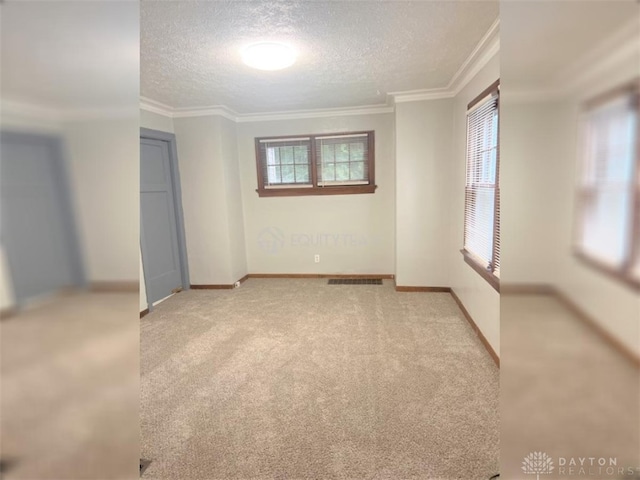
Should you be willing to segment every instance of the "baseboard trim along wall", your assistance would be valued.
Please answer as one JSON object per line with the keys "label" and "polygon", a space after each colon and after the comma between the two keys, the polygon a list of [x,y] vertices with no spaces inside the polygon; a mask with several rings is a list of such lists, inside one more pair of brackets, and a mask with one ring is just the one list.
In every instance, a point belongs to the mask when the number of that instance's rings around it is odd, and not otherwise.
{"label": "baseboard trim along wall", "polygon": [[613,335],[568,296],[555,286],[547,284],[537,284],[525,285],[515,284],[513,285],[506,285],[502,292],[503,294],[536,295],[549,295],[555,298],[577,318],[584,323],[590,328],[607,344],[635,365],[640,367],[640,356],[629,348]]}
{"label": "baseboard trim along wall", "polygon": [[402,286],[396,285],[395,290],[398,292],[420,292],[443,293],[447,293],[451,292],[451,287],[435,287],[413,286]]}
{"label": "baseboard trim along wall", "polygon": [[[248,274],[237,281],[241,284],[249,278],[278,279],[307,279],[316,278],[314,279],[331,278],[358,279],[393,279],[395,275],[389,274],[288,274],[256,273]],[[192,284],[190,289],[231,289],[235,288],[235,284]]]}
{"label": "baseboard trim along wall", "polygon": [[497,367],[500,368],[500,359],[497,354],[475,322],[453,289],[451,289],[450,293],[456,303],[462,312],[466,319],[473,329],[494,361]]}
{"label": "baseboard trim along wall", "polygon": [[222,289],[233,289],[235,285],[231,284],[192,284],[191,283],[190,288],[196,290]]}
{"label": "baseboard trim along wall", "polygon": [[0,320],[6,320],[16,315],[18,311],[14,308],[10,307],[2,310],[0,310]]}
{"label": "baseboard trim along wall", "polygon": [[[206,289],[204,290],[214,289],[212,290],[223,289],[235,289],[235,283],[234,284],[194,284],[190,285],[191,289],[201,290]],[[241,284],[247,280],[251,276],[248,274],[246,274],[236,282],[237,283]]]}
{"label": "baseboard trim along wall", "polygon": [[501,284],[501,294],[520,295],[554,295],[555,291],[554,287],[550,285],[538,284]]}
{"label": "baseboard trim along wall", "polygon": [[328,278],[359,279],[394,279],[394,274],[282,274],[260,273],[253,273],[248,275],[249,278],[321,278],[319,279]]}
{"label": "baseboard trim along wall", "polygon": [[577,317],[587,325],[599,336],[614,349],[631,362],[637,367],[640,367],[640,357],[596,321],[593,317],[588,314],[562,291],[555,289],[555,296],[560,302]]}
{"label": "baseboard trim along wall", "polygon": [[141,319],[148,314],[149,314],[149,308],[148,308],[144,309],[144,310],[140,312],[140,319]]}
{"label": "baseboard trim along wall", "polygon": [[138,293],[140,286],[138,281],[95,281],[97,282],[90,282],[89,289],[91,292],[102,293]]}

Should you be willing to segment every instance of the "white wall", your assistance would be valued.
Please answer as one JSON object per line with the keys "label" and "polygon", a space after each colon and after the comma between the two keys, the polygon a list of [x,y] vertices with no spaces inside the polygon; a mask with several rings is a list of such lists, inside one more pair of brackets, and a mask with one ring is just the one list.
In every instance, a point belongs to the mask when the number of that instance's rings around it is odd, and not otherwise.
{"label": "white wall", "polygon": [[452,150],[452,123],[453,103],[451,99],[436,100],[396,104],[396,284],[402,286],[450,286],[450,280],[447,250],[451,244],[450,232],[451,212],[448,206],[449,174]]}
{"label": "white wall", "polygon": [[[267,121],[237,124],[238,151],[245,222],[247,266],[250,273],[326,273],[393,274],[395,270],[394,259],[394,213],[395,209],[394,114],[376,114],[312,119]],[[257,182],[255,147],[255,137],[356,131],[375,130],[375,179],[378,187],[374,194],[280,197],[260,198],[256,192]],[[320,263],[314,263],[314,254],[320,254]]]}
{"label": "white wall", "polygon": [[[503,72],[501,118],[502,191],[503,235],[504,240],[502,282],[512,284],[548,284],[556,287],[602,327],[629,349],[640,354],[640,296],[625,284],[606,275],[579,260],[573,253],[573,238],[576,221],[576,182],[578,175],[579,115],[584,101],[636,78],[640,63],[640,44],[637,33],[621,40],[620,45],[611,45],[601,57],[594,56],[587,69],[583,68],[564,80],[565,91],[550,92],[540,95],[510,96],[510,68]],[[526,85],[528,92],[538,92],[543,85]],[[575,59],[566,59],[569,65]]]}
{"label": "white wall", "polygon": [[140,126],[137,114],[130,117],[77,121],[65,124],[65,137],[73,189],[72,193],[78,220],[86,273],[89,281],[137,282],[140,275],[136,265],[139,254],[138,239],[139,221],[139,137],[135,134]]}
{"label": "white wall", "polygon": [[556,234],[562,221],[559,210],[563,200],[559,177],[553,173],[558,169],[558,157],[550,152],[556,148],[561,137],[560,108],[556,99],[540,102],[520,101],[510,96],[508,78],[503,78],[500,104],[501,165],[500,169],[502,202],[501,207],[501,283],[508,286],[550,284],[558,277],[560,267],[557,255],[558,243]]}
{"label": "white wall", "polygon": [[174,133],[173,119],[169,117],[145,110],[141,109],[140,112],[140,127],[152,129],[172,133]]}
{"label": "white wall", "polygon": [[238,154],[237,128],[235,123],[225,118],[221,118],[220,153],[224,169],[224,182],[226,193],[228,221],[229,249],[229,257],[231,265],[231,278],[235,281],[241,278],[248,273],[246,255],[243,205],[240,176],[240,170]]}
{"label": "white wall", "polygon": [[239,195],[236,163],[234,125],[224,118],[215,116],[173,119],[176,138],[181,181],[186,240],[191,284],[232,284],[247,273],[244,263],[244,244],[242,240],[242,200]]}
{"label": "white wall", "polygon": [[500,297],[497,291],[465,262],[459,250],[463,247],[465,182],[466,152],[466,113],[468,103],[500,77],[499,57],[497,53],[454,98],[453,113],[453,152],[448,187],[449,197],[445,203],[450,220],[450,233],[446,261],[450,269],[450,285],[497,354],[500,350]]}

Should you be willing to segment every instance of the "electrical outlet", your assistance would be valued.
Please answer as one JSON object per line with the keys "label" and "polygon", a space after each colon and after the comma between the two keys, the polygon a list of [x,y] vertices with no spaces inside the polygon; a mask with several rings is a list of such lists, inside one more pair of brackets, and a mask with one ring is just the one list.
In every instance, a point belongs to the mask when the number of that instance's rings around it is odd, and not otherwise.
{"label": "electrical outlet", "polygon": [[319,254],[315,254],[314,259],[315,263],[320,263],[320,256]]}

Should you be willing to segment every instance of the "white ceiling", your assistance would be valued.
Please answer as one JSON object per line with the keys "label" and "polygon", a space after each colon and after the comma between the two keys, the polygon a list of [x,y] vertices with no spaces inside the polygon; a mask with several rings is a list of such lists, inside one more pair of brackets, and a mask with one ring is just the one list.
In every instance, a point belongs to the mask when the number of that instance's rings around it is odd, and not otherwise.
{"label": "white ceiling", "polygon": [[[142,1],[141,6],[141,95],[174,108],[192,108],[223,105],[241,114],[308,109],[352,107],[385,103],[389,92],[445,87],[470,54],[498,16],[498,1],[246,1],[172,2]],[[242,63],[239,51],[244,45],[261,40],[287,41],[300,51],[298,62],[288,69],[273,72],[253,70]]]}
{"label": "white ceiling", "polygon": [[[605,43],[633,27],[630,33],[637,39],[640,35],[640,3],[635,0],[603,0],[598,1],[503,1],[500,8],[501,26],[501,79],[504,88],[515,88],[519,89],[549,87],[563,81],[569,72],[579,76],[581,71],[574,71],[577,66],[588,68],[581,60],[592,57],[592,53]],[[602,56],[612,55],[611,51],[600,52]]]}
{"label": "white ceiling", "polygon": [[139,103],[139,11],[137,2],[90,1],[16,1],[3,3],[1,8],[0,49],[1,83],[3,100],[10,100],[59,109],[109,108],[130,107]]}

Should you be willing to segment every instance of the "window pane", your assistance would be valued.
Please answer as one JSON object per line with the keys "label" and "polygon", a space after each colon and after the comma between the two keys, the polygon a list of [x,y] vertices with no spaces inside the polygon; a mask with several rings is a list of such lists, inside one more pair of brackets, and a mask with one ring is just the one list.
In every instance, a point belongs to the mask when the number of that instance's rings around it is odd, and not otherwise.
{"label": "window pane", "polygon": [[349,167],[349,163],[337,163],[335,169],[336,182],[337,181],[348,181],[350,178]]}
{"label": "window pane", "polygon": [[307,165],[296,165],[295,167],[295,171],[296,181],[300,183],[300,182],[304,182],[305,183],[309,182],[309,166]]}
{"label": "window pane", "polygon": [[294,149],[295,163],[298,164],[308,164],[309,160],[308,159],[308,150],[306,146],[295,146]]}
{"label": "window pane", "polygon": [[[277,139],[269,140],[264,139],[259,142],[261,150],[261,160],[263,163],[263,187],[276,187],[280,185],[284,185],[289,186],[298,184],[305,185],[309,185],[311,180],[309,160],[309,154],[311,142],[309,138],[303,139],[290,138],[281,140]],[[296,176],[296,165],[303,167],[300,171],[300,176]]]}
{"label": "window pane", "polygon": [[467,154],[465,203],[464,246],[465,250],[471,253],[485,267],[492,266],[494,271],[498,268],[499,250],[499,237],[493,232],[499,232],[499,219],[496,215],[498,144],[498,114],[497,97],[492,97],[481,105],[474,108],[468,115]]}
{"label": "window pane", "polygon": [[266,149],[267,161],[267,165],[275,165],[279,163],[278,154],[277,148],[268,148]]}
{"label": "window pane", "polygon": [[281,183],[280,168],[279,166],[269,166],[267,171],[268,173],[268,183],[270,184]]}
{"label": "window pane", "polygon": [[364,144],[362,143],[354,143],[350,144],[350,157],[352,162],[359,162],[364,160]]}
{"label": "window pane", "polygon": [[350,162],[350,179],[359,181],[366,180],[364,173],[364,162]]}
{"label": "window pane", "polygon": [[321,161],[326,163],[335,161],[334,145],[328,144],[323,144],[322,147],[322,156]]}
{"label": "window pane", "polygon": [[322,180],[325,181],[335,181],[335,164],[325,164],[321,166],[322,174]]}
{"label": "window pane", "polygon": [[618,191],[617,189],[602,189],[585,202],[585,213],[583,231],[583,249],[598,259],[614,266],[620,266],[625,258],[628,246],[629,232],[629,221],[631,192]]}
{"label": "window pane", "polygon": [[295,182],[294,171],[294,166],[292,165],[284,165],[281,167],[282,177],[282,182],[285,183],[293,183]]}
{"label": "window pane", "polygon": [[349,144],[340,144],[335,146],[335,152],[336,150],[335,156],[336,162],[348,162],[349,160]]}
{"label": "window pane", "polygon": [[294,160],[293,149],[293,147],[281,147],[280,149],[281,161],[284,164],[293,164]]}
{"label": "window pane", "polygon": [[633,177],[635,157],[635,147],[637,127],[637,112],[631,107],[628,93],[587,112],[583,141],[584,149],[580,197],[581,217],[579,243],[583,253],[614,268],[620,268],[626,263],[631,252],[633,211],[633,199],[635,184]]}
{"label": "window pane", "polygon": [[465,214],[467,219],[465,237],[465,249],[474,254],[488,264],[491,260],[492,256],[493,241],[494,207],[495,192],[493,187],[476,187],[470,195],[472,199]]}

